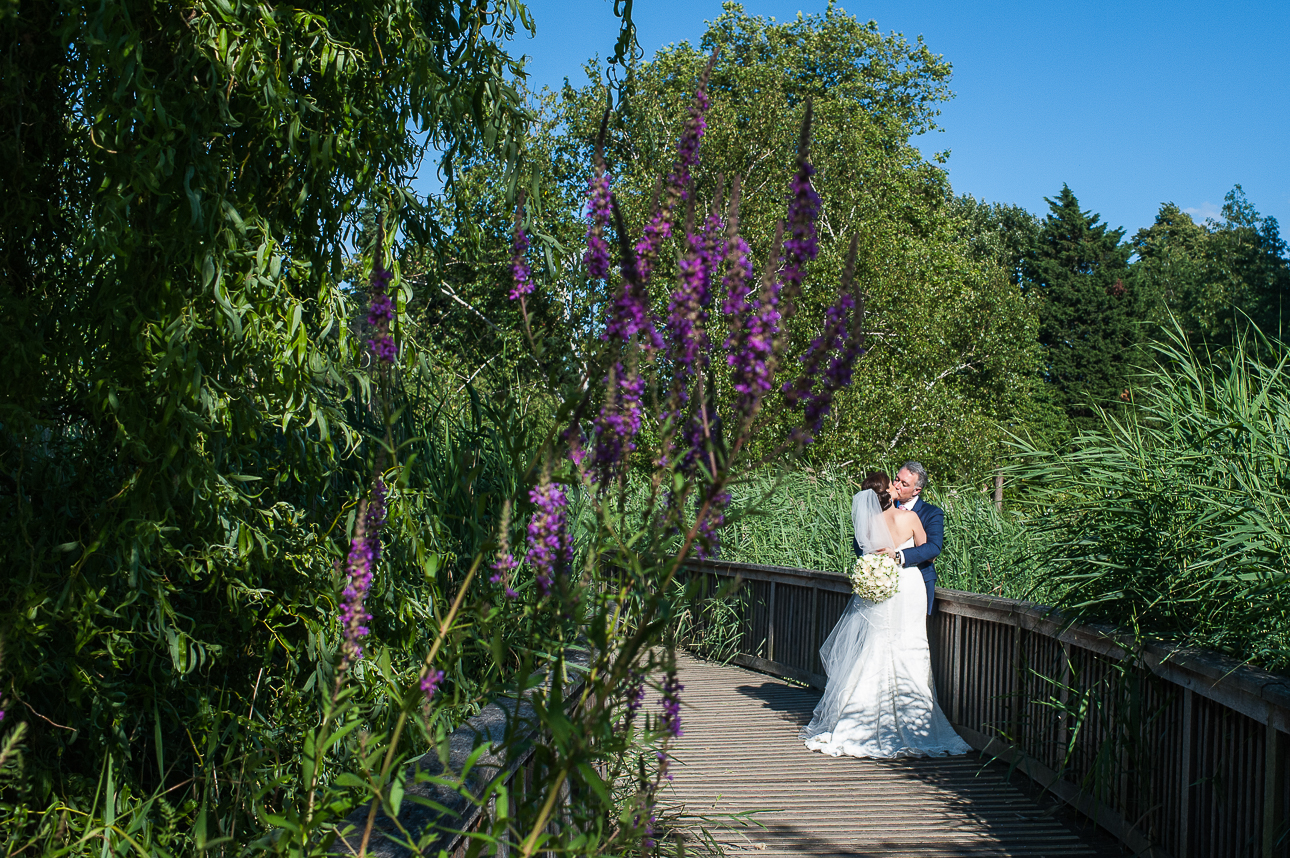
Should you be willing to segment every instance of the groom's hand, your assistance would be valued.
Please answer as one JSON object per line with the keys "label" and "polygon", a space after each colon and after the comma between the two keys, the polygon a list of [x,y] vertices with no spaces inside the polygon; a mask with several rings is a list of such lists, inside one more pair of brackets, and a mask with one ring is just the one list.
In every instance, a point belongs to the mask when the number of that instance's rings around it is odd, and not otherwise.
{"label": "groom's hand", "polygon": [[897,565],[903,565],[903,554],[898,550],[887,548],[879,548],[875,553],[892,557],[896,561]]}

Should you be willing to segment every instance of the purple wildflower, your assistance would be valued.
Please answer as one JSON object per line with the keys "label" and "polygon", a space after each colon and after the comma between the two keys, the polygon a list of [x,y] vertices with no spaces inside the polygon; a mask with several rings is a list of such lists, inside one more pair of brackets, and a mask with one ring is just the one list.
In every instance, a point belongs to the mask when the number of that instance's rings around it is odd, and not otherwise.
{"label": "purple wildflower", "polygon": [[638,373],[630,372],[619,362],[612,366],[605,380],[606,396],[594,425],[596,440],[595,463],[599,472],[597,476],[606,485],[622,464],[625,456],[635,449],[635,438],[641,427],[642,414],[641,399],[644,391],[645,381]]}
{"label": "purple wildflower", "polygon": [[671,346],[673,377],[669,406],[662,416],[664,420],[678,418],[681,407],[689,400],[689,386],[696,373],[708,367],[709,341],[705,328],[710,304],[712,279],[724,248],[720,235],[721,219],[713,213],[701,234],[691,229],[687,232],[687,251],[679,263],[680,273],[679,283],[670,300],[667,324]]}
{"label": "purple wildflower", "polygon": [[346,584],[342,592],[340,611],[343,638],[340,671],[344,671],[352,662],[362,658],[363,653],[360,640],[370,633],[365,623],[371,618],[363,603],[372,583],[374,565],[381,557],[380,533],[386,521],[386,487],[379,475],[374,482],[369,499],[361,504],[346,564]]}
{"label": "purple wildflower", "polygon": [[670,770],[670,756],[665,750],[658,750],[654,753],[659,766],[659,775],[671,783],[673,780],[673,775]]}
{"label": "purple wildflower", "polygon": [[[713,492],[710,487],[707,493],[708,508],[698,527],[699,540],[696,547],[696,554],[699,559],[717,558],[720,553],[720,530],[725,522],[725,512],[731,501],[731,494],[727,491]],[[703,501],[702,497],[698,502],[701,510]]]}
{"label": "purple wildflower", "polygon": [[370,284],[370,299],[368,322],[374,331],[367,344],[378,362],[389,364],[394,362],[397,351],[390,329],[394,316],[394,305],[391,297],[386,293],[392,278],[392,273],[384,267],[381,254],[381,239],[378,234],[377,249],[374,256]]}
{"label": "purple wildflower", "polygon": [[516,213],[512,252],[511,266],[513,282],[513,287],[509,293],[510,301],[519,300],[525,295],[531,294],[534,290],[530,269],[526,259],[526,254],[530,244],[529,240],[521,224],[523,202],[521,201]]}
{"label": "purple wildflower", "polygon": [[812,186],[811,178],[816,172],[809,159],[812,106],[808,101],[802,126],[797,159],[797,169],[790,183],[787,234],[783,242],[784,266],[781,276],[786,315],[791,315],[794,301],[799,294],[805,275],[805,264],[817,258],[818,244],[815,222],[821,207],[821,198]]}
{"label": "purple wildflower", "polygon": [[[751,264],[747,261],[746,242],[727,241],[727,259],[731,260],[726,279],[727,297],[724,309],[730,320],[730,332],[725,343],[732,385],[737,394],[735,412],[743,422],[753,420],[762,400],[772,387],[775,360],[774,355],[781,318],[779,308],[780,286],[774,272],[779,260],[777,256],[769,258],[756,298],[748,300],[747,281],[751,274]],[[779,245],[783,227],[782,223],[777,226],[775,245]]]}
{"label": "purple wildflower", "polygon": [[656,817],[652,810],[654,799],[652,784],[641,796],[641,808],[634,813],[632,823],[633,827],[640,827],[646,812],[649,814],[643,826],[641,846],[642,853],[653,850],[656,844],[653,838],[655,827]]}
{"label": "purple wildflower", "polygon": [[341,670],[347,668],[351,662],[361,658],[363,653],[359,640],[370,633],[365,623],[371,618],[365,608],[364,600],[372,582],[371,549],[365,536],[365,524],[359,524],[355,530],[346,564],[346,585],[342,592],[340,615],[343,636]]}
{"label": "purple wildflower", "polygon": [[587,452],[584,447],[584,435],[576,413],[569,425],[561,435],[561,440],[567,445],[569,458],[581,473],[583,464],[587,457]]}
{"label": "purple wildflower", "polygon": [[850,384],[855,361],[863,354],[863,305],[858,296],[850,292],[854,279],[856,240],[853,236],[838,300],[826,310],[824,330],[808,347],[801,359],[803,365],[801,373],[795,382],[786,382],[782,387],[789,407],[803,405],[803,424],[792,432],[792,439],[798,443],[809,443],[820,430],[837,391]]}
{"label": "purple wildflower", "polygon": [[608,277],[610,263],[609,246],[604,236],[611,215],[612,199],[610,188],[611,177],[603,171],[603,167],[598,163],[596,175],[589,180],[589,190],[587,248],[584,254],[584,260],[589,276],[594,279],[604,279]]}
{"label": "purple wildflower", "polygon": [[529,498],[537,506],[528,526],[528,562],[533,569],[539,595],[544,596],[550,592],[557,575],[562,572],[572,560],[572,544],[567,531],[565,515],[567,501],[560,487],[545,478],[530,491]]}
{"label": "purple wildflower", "polygon": [[616,341],[624,345],[639,336],[645,349],[654,350],[662,348],[663,343],[649,311],[649,294],[639,274],[635,255],[624,238],[625,226],[616,200],[611,197],[611,206],[622,250],[621,273],[621,286],[609,311],[604,332],[600,337],[606,341]]}
{"label": "purple wildflower", "polygon": [[508,498],[504,503],[498,530],[499,547],[496,559],[490,566],[493,572],[489,579],[490,583],[503,585],[505,596],[510,599],[516,598],[518,594],[511,586],[510,581],[512,572],[517,568],[518,564],[511,551],[509,540],[512,507],[511,502]]}
{"label": "purple wildflower", "polygon": [[380,535],[386,523],[388,487],[384,484],[382,477],[377,476],[373,482],[366,512],[366,520],[365,529],[373,563],[379,561],[381,554],[381,546]]}
{"label": "purple wildflower", "polygon": [[689,119],[679,141],[677,160],[659,198],[654,212],[635,247],[638,274],[642,285],[648,284],[662,244],[672,233],[672,218],[677,202],[688,198],[691,173],[699,160],[699,148],[707,125],[705,113],[709,105],[706,89],[716,58],[714,51],[697,84]]}
{"label": "purple wildflower", "polygon": [[[685,687],[678,682],[675,671],[669,671],[664,679],[661,702],[663,710],[663,719],[664,727],[672,737],[677,738],[682,736],[679,692]],[[666,762],[661,757],[659,762]]]}
{"label": "purple wildflower", "polygon": [[445,676],[444,671],[431,669],[427,674],[420,682],[420,688],[425,698],[426,704],[432,700]]}
{"label": "purple wildflower", "polygon": [[510,583],[510,573],[517,569],[518,563],[511,553],[507,551],[499,554],[497,558],[489,567],[494,571],[489,580],[492,584],[503,584],[505,596],[509,599],[515,599],[519,594],[512,587]]}
{"label": "purple wildflower", "polygon": [[630,719],[639,711],[643,704],[645,695],[645,687],[643,675],[633,670],[629,681],[632,683],[627,698],[627,717]]}

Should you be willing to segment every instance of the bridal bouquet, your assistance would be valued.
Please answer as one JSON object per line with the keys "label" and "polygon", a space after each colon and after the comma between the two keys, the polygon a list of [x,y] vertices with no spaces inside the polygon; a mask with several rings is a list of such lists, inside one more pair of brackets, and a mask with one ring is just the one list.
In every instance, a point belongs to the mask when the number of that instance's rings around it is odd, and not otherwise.
{"label": "bridal bouquet", "polygon": [[897,590],[900,570],[893,558],[887,555],[867,554],[857,560],[849,576],[852,582],[854,594],[875,603],[882,602],[894,595]]}

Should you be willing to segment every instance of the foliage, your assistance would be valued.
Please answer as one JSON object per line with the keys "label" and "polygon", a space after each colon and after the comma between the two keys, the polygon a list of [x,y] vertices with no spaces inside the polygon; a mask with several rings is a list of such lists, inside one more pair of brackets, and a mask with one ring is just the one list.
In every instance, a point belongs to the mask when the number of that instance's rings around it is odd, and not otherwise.
{"label": "foliage", "polygon": [[[749,512],[723,534],[723,560],[848,573],[855,561],[851,546],[850,504],[853,494],[859,490],[861,476],[870,469],[849,466],[752,474],[734,489],[736,501],[750,504]],[[946,511],[944,551],[937,560],[938,586],[1007,597],[1042,601],[1054,595],[1045,586],[1036,558],[1040,547],[1030,511],[1025,507],[998,512],[989,497],[971,487],[953,486],[931,485],[926,497]]]}
{"label": "foliage", "polygon": [[1080,436],[1070,451],[1042,451],[1022,442],[1017,451],[1027,459],[1014,468],[1044,513],[1032,522],[1048,545],[1041,557],[1061,605],[1080,616],[1108,620],[1132,629],[1222,651],[1280,670],[1290,665],[1288,568],[1290,553],[1290,494],[1287,489],[1290,394],[1285,346],[1252,333],[1238,338],[1228,360],[1212,363],[1213,356],[1191,350],[1181,329],[1175,328],[1169,338],[1153,346],[1158,361],[1135,389],[1135,411],[1100,412],[1101,426]]}
{"label": "foliage", "polygon": [[994,262],[1007,273],[1014,284],[1020,285],[1024,282],[1026,260],[1034,255],[1039,241],[1042,225],[1039,219],[1020,206],[976,200],[972,195],[961,195],[954,202],[959,228],[973,258],[983,262]]}
{"label": "foliage", "polygon": [[[697,45],[671,45],[634,67],[614,96],[616,109],[606,130],[605,156],[627,224],[637,229],[651,212],[657,165],[665,162],[690,85],[714,48],[719,53],[712,75],[703,158],[695,169],[695,210],[699,218],[736,175],[741,179],[741,227],[754,249],[773,246],[796,133],[808,97],[813,105],[817,185],[822,197],[820,252],[786,330],[785,360],[791,367],[821,330],[832,284],[841,274],[849,236],[860,235],[857,276],[866,291],[870,353],[858,370],[862,382],[844,392],[808,455],[814,462],[917,453],[940,471],[978,475],[991,468],[1000,449],[998,424],[1026,423],[1038,363],[1034,310],[991,257],[975,255],[942,170],[923,160],[910,138],[934,128],[939,102],[948,96],[949,65],[919,41],[885,34],[836,8],[780,23],[750,14],[728,2]],[[587,63],[589,83],[534,97],[539,120],[526,154],[541,180],[535,203],[546,215],[533,236],[548,263],[537,275],[558,303],[538,306],[535,334],[552,367],[581,366],[595,353],[593,314],[611,296],[580,272],[575,251],[585,225],[580,211],[607,95],[598,62]],[[468,166],[475,192],[459,223],[487,224],[461,237],[506,227],[496,187],[500,168],[481,161]],[[467,302],[479,307],[505,272],[504,257],[494,256],[463,267],[451,282]],[[450,336],[466,341],[502,339],[461,305],[443,305],[456,316]],[[772,397],[765,405],[776,426],[766,439],[780,439],[794,422],[788,403]],[[681,250],[669,248],[659,259],[660,272],[673,272]],[[656,308],[666,302],[661,286],[651,293]],[[733,394],[723,382],[717,393],[723,403]],[[760,271],[769,260],[757,255],[753,268]]]}
{"label": "foliage", "polygon": [[1290,309],[1283,305],[1290,288],[1290,257],[1275,218],[1259,216],[1239,185],[1226,195],[1222,221],[1199,225],[1172,203],[1163,204],[1152,226],[1137,231],[1132,242],[1139,259],[1134,266],[1135,275],[1147,293],[1157,295],[1163,308],[1198,345],[1219,348],[1231,346],[1237,334],[1250,325],[1282,337]]}
{"label": "foliage", "polygon": [[1050,214],[1045,218],[1035,248],[1023,264],[1024,277],[1040,297],[1039,343],[1043,349],[1045,379],[1056,394],[1055,401],[1078,426],[1086,425],[1093,415],[1095,405],[1111,407],[1127,388],[1130,363],[1125,363],[1141,340],[1140,322],[1145,306],[1127,267],[1132,248],[1120,242],[1124,230],[1110,230],[1094,213],[1082,211],[1074,194],[1065,184],[1056,199],[1048,199]]}
{"label": "foliage", "polygon": [[[356,446],[322,462],[312,449],[304,454],[322,473],[279,477],[252,498],[293,504],[291,521],[314,540],[298,548],[274,533],[241,535],[243,509],[225,554],[204,557],[204,573],[253,579],[263,612],[217,599],[180,580],[167,595],[228,639],[228,653],[211,647],[191,667],[198,681],[165,689],[166,711],[153,697],[152,722],[118,724],[122,747],[105,749],[95,785],[93,757],[65,771],[70,783],[45,783],[42,804],[14,800],[3,805],[10,850],[96,849],[164,854],[216,849],[319,856],[344,846],[366,854],[378,811],[396,819],[416,773],[406,764],[428,746],[446,753],[445,730],[497,693],[528,694],[544,739],[532,747],[534,789],[511,807],[497,780],[489,789],[502,810],[476,838],[530,855],[539,849],[594,854],[652,853],[656,845],[656,799],[682,718],[673,646],[659,647],[688,595],[673,584],[688,553],[714,551],[727,514],[732,469],[745,461],[765,393],[777,386],[773,366],[744,359],[731,369],[744,389],[736,412],[722,415],[705,387],[726,369],[711,359],[728,328],[748,355],[777,345],[779,283],[774,277],[754,291],[739,237],[738,205],[712,215],[697,235],[690,224],[685,274],[677,279],[665,319],[652,314],[642,299],[657,240],[680,214],[675,201],[694,192],[688,177],[703,134],[704,74],[664,197],[642,242],[620,248],[618,273],[611,275],[604,237],[614,205],[607,191],[588,238],[588,267],[614,287],[594,376],[544,393],[560,407],[555,427],[535,426],[532,415],[505,398],[488,405],[467,385],[452,393],[412,342],[391,340],[393,274],[383,267],[394,209],[381,209],[372,240],[367,330],[375,378],[356,372],[317,383]],[[804,404],[802,424],[781,442],[784,451],[811,438],[859,354],[861,318],[849,269],[829,314],[832,333],[813,347],[813,369],[791,382]],[[815,255],[809,109],[801,132],[790,206],[785,279]],[[510,269],[526,335],[532,330],[527,240],[518,214]],[[625,506],[626,457],[634,451],[656,465],[644,511]],[[41,639],[30,622],[17,646],[33,652],[59,645],[55,668],[74,657],[70,642]],[[434,849],[443,831],[431,827],[384,835],[417,852]],[[313,521],[328,514],[349,537],[348,559],[328,568],[337,546]],[[167,759],[169,716],[193,747],[193,758]],[[569,656],[579,649],[589,654],[580,691],[567,684]],[[289,451],[255,461],[253,479],[294,463]],[[654,676],[660,676],[661,714],[638,712]],[[17,683],[26,703],[51,689],[21,671]],[[281,448],[293,439],[286,420],[259,429]],[[640,397],[647,381],[667,392],[662,406],[645,410]],[[584,508],[594,523],[575,546],[569,524]],[[499,751],[512,754],[529,741],[512,723]],[[201,538],[200,523],[174,514],[185,541]],[[120,694],[118,712],[138,718],[137,701]],[[464,771],[439,779],[449,788],[463,788]],[[741,329],[765,323],[765,337],[754,341]],[[113,673],[105,682],[135,682],[140,678]],[[259,666],[250,695],[239,686]],[[240,639],[218,625],[233,617]],[[140,552],[133,573],[157,556]],[[463,388],[468,397],[459,413],[451,410]],[[345,337],[365,327],[347,318]]]}
{"label": "foliage", "polygon": [[[353,502],[375,459],[371,384],[359,370],[363,326],[347,290],[344,247],[361,205],[380,205],[390,234],[429,229],[401,187],[430,145],[451,161],[485,148],[512,152],[527,115],[507,79],[516,69],[498,44],[528,19],[523,7],[398,2],[302,7],[218,1],[177,6],[123,1],[90,5],[62,2],[7,4],[1,13],[0,170],[9,202],[0,218],[0,349],[11,376],[0,397],[0,520],[11,572],[0,583],[7,688],[27,724],[23,813],[47,809],[51,834],[64,814],[130,806],[144,827],[165,816],[177,849],[189,849],[200,805],[209,837],[247,835],[252,801],[290,801],[280,779],[293,765],[306,726],[317,717],[317,689],[330,686],[337,642],[335,540],[353,521]],[[516,463],[475,446],[489,421],[460,427],[452,400],[426,390],[386,398],[406,410],[395,444],[426,436],[441,458],[475,456],[471,480],[449,487],[438,473],[396,472],[390,563],[400,574],[380,577],[373,598],[374,650],[392,648],[354,673],[355,692],[381,724],[386,684],[421,658],[428,624],[457,570],[454,558],[479,548],[452,504],[466,498],[475,514],[493,507],[482,485]],[[450,685],[448,720],[471,710],[480,652],[464,653]],[[433,386],[409,350],[398,380]],[[20,845],[27,830],[21,820],[5,834]],[[505,425],[509,444],[525,444],[521,429]]]}

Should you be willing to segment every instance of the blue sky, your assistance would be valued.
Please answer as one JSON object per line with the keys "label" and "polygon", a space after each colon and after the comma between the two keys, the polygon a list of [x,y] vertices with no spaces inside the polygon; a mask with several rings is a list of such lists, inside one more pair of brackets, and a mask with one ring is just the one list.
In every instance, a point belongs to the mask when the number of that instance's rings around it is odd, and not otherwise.
{"label": "blue sky", "polygon": [[[1290,234],[1290,48],[1290,2],[1044,2],[942,2],[938,0],[837,4],[858,18],[876,20],[881,30],[923,36],[930,49],[952,62],[954,98],[943,107],[940,130],[915,140],[926,155],[949,148],[948,172],[954,191],[1047,213],[1045,201],[1068,183],[1085,208],[1099,212],[1107,223],[1133,231],[1152,222],[1161,202],[1172,201],[1199,218],[1217,215],[1227,191],[1239,182],[1258,211],[1278,217],[1284,235]],[[528,55],[532,86],[558,86],[566,76],[583,82],[582,63],[593,54],[610,55],[617,31],[611,0],[528,0],[538,31],[536,37],[518,36],[510,50]],[[721,0],[635,0],[634,16],[647,57],[667,43],[699,40],[706,21],[720,14]],[[783,20],[825,9],[826,0],[747,0],[746,11]]]}

